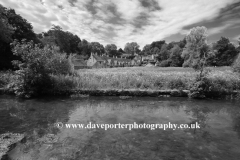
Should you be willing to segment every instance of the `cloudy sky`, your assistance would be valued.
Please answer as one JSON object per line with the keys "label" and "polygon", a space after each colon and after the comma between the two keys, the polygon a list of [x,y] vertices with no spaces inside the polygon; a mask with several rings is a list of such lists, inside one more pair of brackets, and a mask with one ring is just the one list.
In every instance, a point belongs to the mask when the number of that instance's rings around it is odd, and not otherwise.
{"label": "cloudy sky", "polygon": [[35,33],[39,33],[50,29],[52,24],[59,25],[64,29],[78,35],[81,39],[85,39],[89,41],[96,41],[101,43],[104,45],[111,43],[115,44],[119,47],[123,47],[128,42],[137,42],[141,47],[154,41],[165,39],[168,42],[182,40],[184,36],[188,32],[190,28],[197,26],[207,26],[209,35],[208,41],[211,42],[218,40],[222,36],[229,37],[231,41],[236,42],[237,38],[240,37],[240,0],[0,0],[0,2],[3,6],[12,8],[16,10],[16,12],[29,21],[33,25]]}

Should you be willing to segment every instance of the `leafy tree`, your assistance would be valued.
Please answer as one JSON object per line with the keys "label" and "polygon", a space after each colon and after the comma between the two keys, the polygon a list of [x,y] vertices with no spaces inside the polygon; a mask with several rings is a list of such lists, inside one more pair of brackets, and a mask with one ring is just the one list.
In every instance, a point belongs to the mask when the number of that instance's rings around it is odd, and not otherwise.
{"label": "leafy tree", "polygon": [[141,53],[140,52],[139,46],[140,47],[136,42],[132,42],[130,43],[126,43],[124,50],[125,52],[129,54],[134,55],[136,53],[137,54]]}
{"label": "leafy tree", "polygon": [[152,54],[157,55],[155,54],[159,55],[161,50],[157,47],[155,47],[150,50],[150,54]]}
{"label": "leafy tree", "polygon": [[215,65],[218,66],[228,66],[232,64],[238,53],[237,48],[232,44],[228,38],[222,37],[221,38],[221,39],[217,41],[213,48],[215,55],[214,61],[216,62]]}
{"label": "leafy tree", "polygon": [[179,42],[178,43],[179,47],[183,49],[185,46],[187,42],[186,40],[186,36],[184,39]]}
{"label": "leafy tree", "polygon": [[144,46],[142,50],[142,55],[150,55],[151,53],[151,46],[152,45],[148,44]]}
{"label": "leafy tree", "polygon": [[171,49],[170,54],[170,58],[168,58],[172,61],[171,62],[170,66],[175,67],[181,67],[183,63],[183,59],[181,58],[182,50],[178,45],[176,45]]}
{"label": "leafy tree", "polygon": [[170,42],[167,46],[167,50],[171,50],[177,43],[178,42]]}
{"label": "leafy tree", "polygon": [[7,9],[0,4],[0,27],[1,25],[0,30],[0,42],[5,43],[10,43],[12,41],[12,37],[11,37],[14,31],[12,27],[8,22],[8,20],[6,16]]}
{"label": "leafy tree", "polygon": [[123,48],[119,48],[118,50],[119,54],[121,54],[126,53],[121,49]]}
{"label": "leafy tree", "polygon": [[104,53],[104,46],[98,42],[91,42],[91,52],[96,53],[99,55],[105,54]]}
{"label": "leafy tree", "polygon": [[70,59],[71,57],[67,58],[67,55],[62,53],[61,54],[56,50],[50,46],[47,46],[43,48],[38,45],[36,45],[32,42],[27,42],[23,39],[20,43],[16,40],[12,43],[13,49],[13,53],[16,55],[21,57],[21,60],[15,60],[11,62],[18,68],[15,72],[16,76],[16,80],[11,84],[10,83],[9,88],[12,88],[15,93],[20,96],[27,96],[25,97],[34,96],[39,94],[43,94],[49,91],[49,89],[52,89],[53,87],[51,76],[53,74],[73,74],[73,66]]}
{"label": "leafy tree", "polygon": [[160,52],[157,58],[158,58],[159,61],[163,61],[168,59],[169,57],[169,50],[167,48],[167,44],[164,44],[162,47]]}
{"label": "leafy tree", "polygon": [[83,39],[78,45],[78,47],[82,55],[86,56],[90,56],[91,52],[91,42],[90,44],[87,40]]}
{"label": "leafy tree", "polygon": [[9,69],[13,67],[11,61],[14,59],[19,59],[19,57],[13,54],[11,50],[10,44],[14,38],[15,39],[20,40],[25,39],[29,41],[32,40],[36,43],[38,43],[39,42],[34,32],[33,31],[32,25],[25,19],[19,15],[15,13],[16,12],[12,9],[8,9],[2,6],[0,6],[0,48],[1,52],[0,57],[0,69]]}
{"label": "leafy tree", "polygon": [[152,42],[150,46],[152,47],[150,48],[155,48],[156,47],[161,50],[162,46],[165,44],[165,40],[161,40],[163,41],[156,41]]}
{"label": "leafy tree", "polygon": [[105,46],[105,50],[106,54],[110,56],[110,57],[115,56],[117,56],[121,54],[122,53],[118,52],[117,47],[115,44],[108,44]]}
{"label": "leafy tree", "polygon": [[206,58],[208,53],[209,48],[207,44],[207,31],[206,27],[196,27],[191,29],[189,34],[186,37],[187,44],[186,45],[181,56],[184,58],[184,65],[188,65],[192,67],[196,70],[201,70],[201,72],[202,72],[206,62]]}
{"label": "leafy tree", "polygon": [[44,37],[40,40],[44,43],[43,44],[55,45],[59,46],[61,52],[65,52],[69,54],[70,53],[79,53],[80,51],[78,45],[81,41],[79,37],[78,36],[71,33],[67,31],[63,31],[61,27],[59,26],[53,25],[52,27],[47,33],[43,33]]}
{"label": "leafy tree", "polygon": [[13,28],[14,30],[13,36],[12,34],[12,39],[15,39],[20,40],[25,39],[29,41],[32,40],[36,43],[38,43],[39,42],[37,38],[35,33],[34,33],[32,25],[25,19],[16,13],[14,9],[7,9],[6,15],[9,23]]}

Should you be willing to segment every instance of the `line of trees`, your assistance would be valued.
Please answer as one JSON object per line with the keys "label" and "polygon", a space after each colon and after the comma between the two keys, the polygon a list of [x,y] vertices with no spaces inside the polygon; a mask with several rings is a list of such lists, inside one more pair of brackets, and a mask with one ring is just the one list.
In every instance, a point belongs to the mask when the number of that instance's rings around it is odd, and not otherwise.
{"label": "line of trees", "polygon": [[[194,54],[190,53],[192,44],[187,42],[186,36],[182,41],[166,43],[165,40],[155,41],[150,44],[145,45],[141,51],[140,46],[135,42],[126,43],[124,49],[120,48],[118,49],[115,44],[108,44],[105,46],[98,42],[89,42],[83,38],[82,40],[77,36],[70,32],[62,30],[62,28],[58,26],[53,25],[48,31],[38,34],[34,33],[32,25],[25,19],[15,12],[14,9],[9,9],[4,7],[0,4],[0,65],[0,69],[7,69],[12,68],[11,60],[20,59],[15,55],[13,55],[10,44],[15,40],[21,41],[22,39],[26,39],[26,41],[32,41],[36,44],[40,44],[41,47],[48,45],[58,47],[59,51],[69,54],[74,53],[80,55],[86,59],[90,56],[91,52],[99,54],[106,54],[112,57],[116,56],[120,56],[124,53],[131,55],[130,57],[133,58],[137,55],[147,56],[148,55],[156,55],[158,61],[157,65],[164,67],[172,66],[173,67],[189,67],[190,65],[189,57]],[[210,54],[207,59],[207,65],[214,66],[228,66],[232,64],[240,51],[240,47],[235,45],[231,43],[229,39],[225,37],[221,37],[217,42],[210,44],[206,44],[204,48]],[[205,29],[196,30],[194,34],[202,34],[197,32],[204,32],[207,30]]]}

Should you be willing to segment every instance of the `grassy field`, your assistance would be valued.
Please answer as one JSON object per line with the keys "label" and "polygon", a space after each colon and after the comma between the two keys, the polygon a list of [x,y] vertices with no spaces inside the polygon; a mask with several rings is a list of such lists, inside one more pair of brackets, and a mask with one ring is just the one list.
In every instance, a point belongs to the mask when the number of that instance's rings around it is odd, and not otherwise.
{"label": "grassy field", "polygon": [[[189,89],[189,86],[193,83],[197,73],[191,68],[185,68],[169,67],[165,68],[155,67],[128,67],[124,68],[112,68],[92,69],[88,69],[78,70],[77,72],[79,76],[73,78],[75,85],[78,89],[130,89],[153,90],[179,89]],[[212,84],[215,89],[222,88],[231,90],[235,90],[240,88],[240,82],[239,75],[233,72],[230,67],[216,67],[210,68],[212,71],[208,77]]]}
{"label": "grassy field", "polygon": [[[193,84],[197,74],[192,68],[168,67],[164,68],[158,67],[127,67],[123,68],[112,68],[92,69],[88,69],[76,70],[77,74],[75,76],[67,75],[53,75],[52,78],[53,78],[54,92],[58,92],[67,91],[72,89],[99,90],[151,90],[149,91],[158,90],[170,90],[174,89],[181,90],[189,90],[192,83]],[[207,77],[210,83],[211,89],[213,91],[225,91],[240,90],[240,77],[237,73],[233,72],[230,67],[214,67],[212,68],[208,68],[212,70]],[[12,73],[0,72],[0,88],[9,83],[14,79]]]}

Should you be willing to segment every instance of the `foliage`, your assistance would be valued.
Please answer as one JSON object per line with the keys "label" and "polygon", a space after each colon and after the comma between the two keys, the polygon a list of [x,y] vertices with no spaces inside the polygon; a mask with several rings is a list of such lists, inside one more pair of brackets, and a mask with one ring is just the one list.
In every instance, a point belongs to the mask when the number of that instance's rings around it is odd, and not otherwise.
{"label": "foliage", "polygon": [[25,19],[20,16],[21,15],[16,14],[14,10],[12,9],[8,9],[2,6],[0,6],[0,48],[1,52],[0,57],[0,69],[8,69],[12,68],[11,60],[15,59],[19,59],[19,57],[14,56],[11,50],[10,44],[14,38],[20,40],[24,38],[28,40],[33,40],[36,42],[38,42],[34,32],[33,32],[31,24]]}
{"label": "foliage", "polygon": [[105,51],[107,55],[111,57],[116,56],[120,55],[119,54],[119,52],[117,50],[117,46],[114,44],[107,44],[105,47]]}
{"label": "foliage", "polygon": [[164,46],[163,44],[159,54],[158,55],[157,59],[160,61],[163,61],[168,59],[169,57],[169,50],[167,48],[167,44],[164,44]]}
{"label": "foliage", "polygon": [[98,42],[91,42],[91,52],[96,53],[99,55],[100,55],[104,54],[104,50],[105,52],[104,47],[104,46]]}
{"label": "foliage", "polygon": [[186,37],[187,44],[186,45],[183,51],[182,56],[184,59],[184,64],[182,65],[186,66],[188,65],[192,67],[197,71],[200,70],[200,74],[202,73],[204,68],[206,64],[206,60],[208,56],[209,51],[209,47],[207,44],[207,29],[204,27],[197,27],[191,29],[189,34]]}
{"label": "foliage", "polygon": [[22,42],[14,41],[12,45],[13,47],[13,54],[21,57],[21,61],[16,60],[12,63],[19,69],[15,71],[16,77],[16,81],[8,86],[14,91],[16,95],[29,97],[45,93],[52,89],[53,87],[52,81],[49,74],[66,74],[71,73],[72,67],[69,60],[67,59],[66,54],[64,55],[59,54],[54,48],[50,47],[45,47],[41,49],[39,45],[35,45],[32,41],[27,43],[24,39]]}
{"label": "foliage", "polygon": [[240,73],[240,54],[239,54],[235,61],[233,65],[233,70],[236,72]]}
{"label": "foliage", "polygon": [[183,63],[183,59],[181,57],[182,49],[177,45],[175,45],[170,51],[170,55],[169,60],[170,58],[171,62],[170,66],[173,67],[181,67]]}
{"label": "foliage", "polygon": [[85,55],[90,56],[91,52],[91,42],[90,44],[87,40],[83,39],[78,45],[78,49],[79,48],[82,55]]}
{"label": "foliage", "polygon": [[210,85],[209,84],[209,80],[208,82],[207,76],[209,73],[209,71],[206,71],[201,74],[197,74],[196,78],[190,87],[190,91],[189,96],[191,98],[205,98],[205,95],[206,93],[209,89]]}
{"label": "foliage", "polygon": [[7,9],[7,13],[6,14],[9,24],[13,27],[14,31],[13,36],[12,34],[12,39],[23,40],[21,39],[32,40],[35,42],[39,42],[33,30],[33,28],[31,24],[25,19],[16,13],[14,9]]}
{"label": "foliage", "polygon": [[134,55],[136,52],[136,54],[140,53],[140,51],[139,47],[140,47],[136,42],[132,42],[130,43],[126,43],[125,48],[124,46],[124,51],[128,54]]}
{"label": "foliage", "polygon": [[69,54],[72,53],[80,53],[80,49],[79,49],[78,45],[81,41],[79,37],[78,36],[66,31],[63,31],[61,27],[53,25],[51,29],[47,32],[42,34],[43,36],[43,38],[41,38],[42,43],[45,45],[55,45],[59,47],[61,52],[65,52]]}
{"label": "foliage", "polygon": [[148,44],[144,46],[141,53],[143,55],[150,55],[151,53],[151,46],[152,45]]}
{"label": "foliage", "polygon": [[165,40],[161,40],[163,41],[155,41],[151,43],[150,47],[153,48],[157,47],[160,51],[162,47],[165,43],[166,45]]}
{"label": "foliage", "polygon": [[10,83],[12,83],[10,82],[14,79],[14,75],[12,71],[10,70],[6,71],[1,71],[0,74],[0,88],[4,87],[2,88],[4,88]]}
{"label": "foliage", "polygon": [[215,56],[213,60],[213,65],[220,66],[230,66],[232,64],[238,53],[237,49],[235,47],[230,41],[228,38],[222,37],[221,38],[221,39],[216,42],[213,47],[213,50],[215,54]]}
{"label": "foliage", "polygon": [[159,66],[162,67],[169,67],[171,62],[170,60],[164,60],[160,62]]}
{"label": "foliage", "polygon": [[[122,68],[112,68],[94,69],[90,69],[82,70],[78,72],[79,76],[74,78],[74,83],[76,83],[76,89],[89,89],[87,90],[95,89],[101,89],[106,90],[110,89],[117,90],[125,89],[146,90],[166,90],[170,89],[189,90],[192,88],[192,92],[195,83],[198,82],[196,77],[199,77],[199,73],[194,71],[192,68],[168,67],[158,67],[154,68],[142,67],[126,67]],[[212,74],[206,74],[204,81],[207,86],[203,87],[203,84],[198,83],[198,84],[195,88],[206,88],[202,91],[211,92],[216,92],[218,93],[240,89],[240,79],[236,74],[232,72],[230,67],[213,67],[211,73]]]}
{"label": "foliage", "polygon": [[8,22],[8,20],[6,16],[7,9],[0,4],[0,27],[1,25],[0,30],[0,42],[3,42],[8,43],[12,41],[12,37],[11,37],[13,33],[13,29],[11,25]]}

